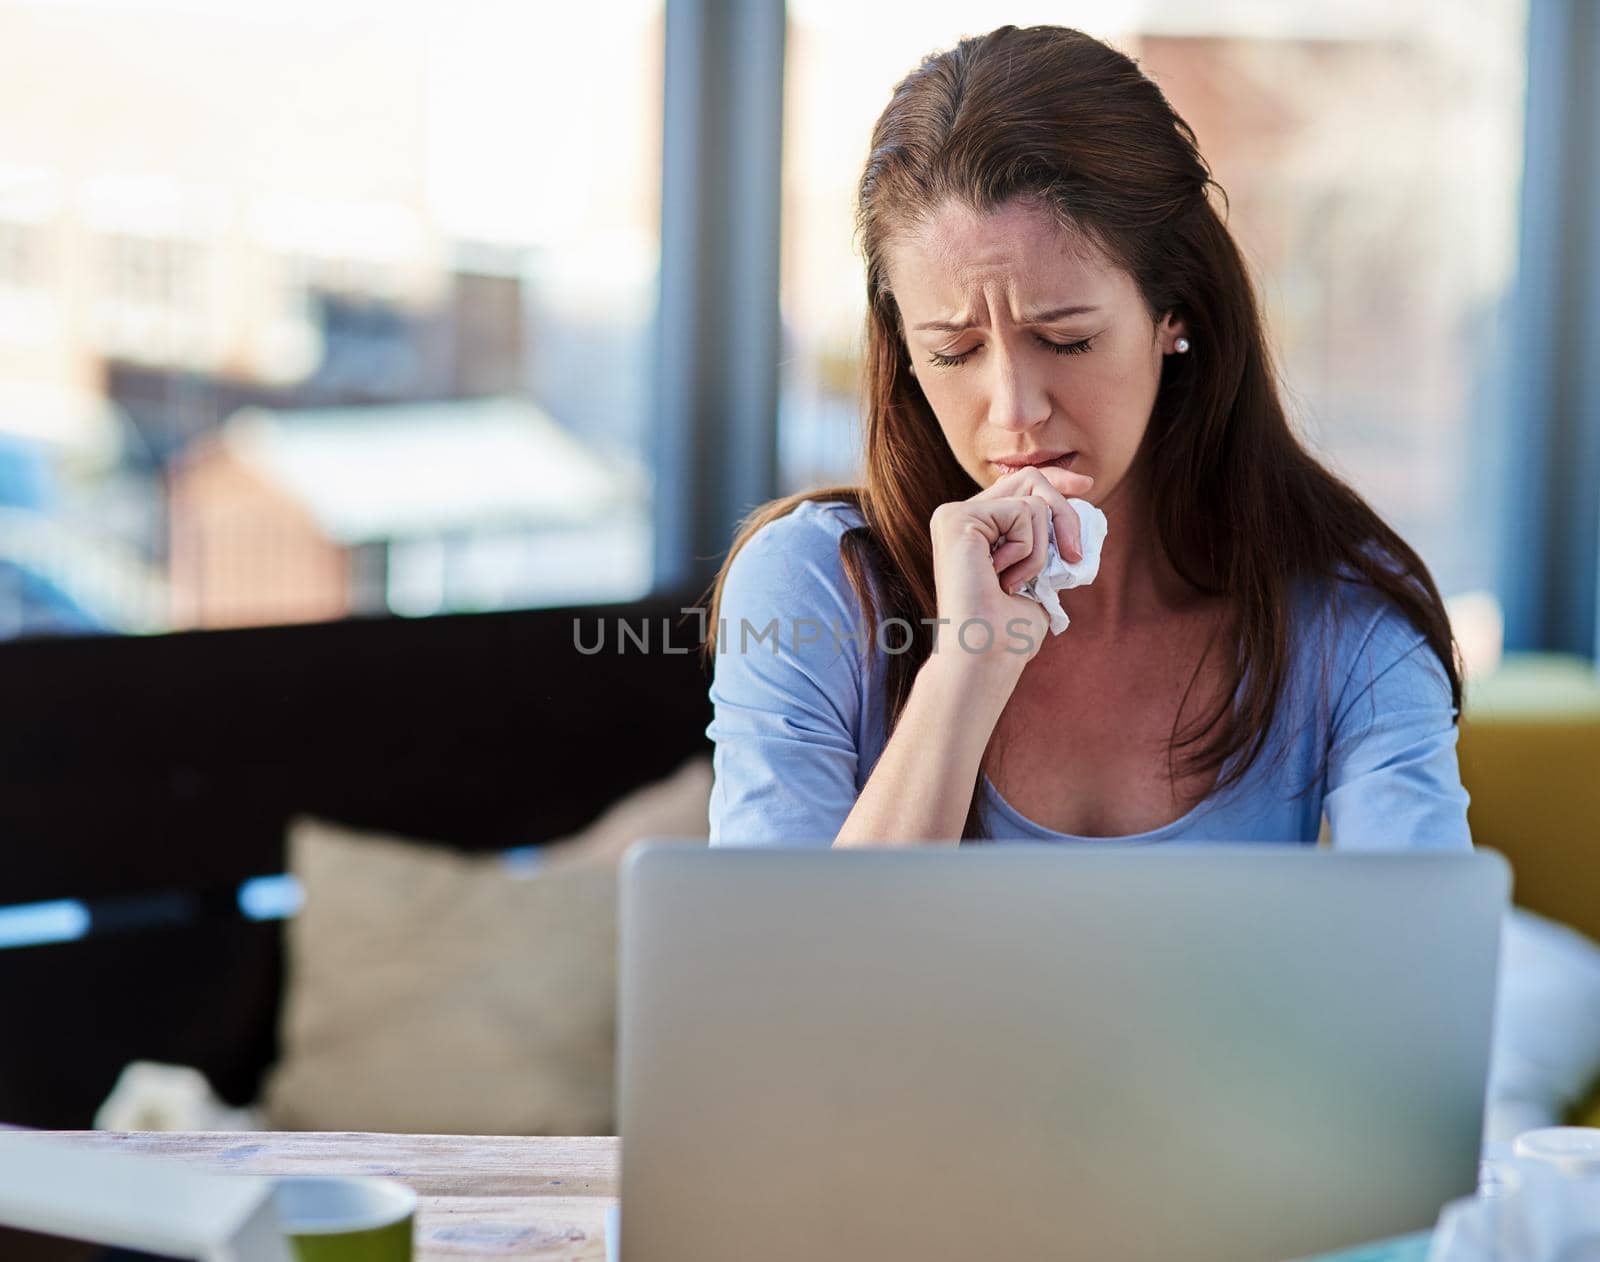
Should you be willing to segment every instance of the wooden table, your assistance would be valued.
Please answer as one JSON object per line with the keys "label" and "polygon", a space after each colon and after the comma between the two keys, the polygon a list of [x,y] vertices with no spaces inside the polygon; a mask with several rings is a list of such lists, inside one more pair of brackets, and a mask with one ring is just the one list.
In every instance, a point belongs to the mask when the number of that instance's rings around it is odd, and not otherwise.
{"label": "wooden table", "polygon": [[154,1154],[183,1161],[210,1171],[270,1175],[343,1174],[383,1175],[408,1184],[420,1195],[415,1237],[417,1262],[467,1258],[605,1261],[604,1215],[618,1196],[619,1142],[612,1137],[578,1138],[469,1137],[391,1134],[274,1132],[170,1133],[67,1132],[61,1137],[102,1150]]}

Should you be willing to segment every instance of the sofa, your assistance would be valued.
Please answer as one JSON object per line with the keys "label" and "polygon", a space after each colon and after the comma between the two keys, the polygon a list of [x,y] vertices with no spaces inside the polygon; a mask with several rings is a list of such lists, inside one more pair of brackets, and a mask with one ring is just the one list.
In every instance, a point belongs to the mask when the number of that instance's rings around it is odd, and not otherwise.
{"label": "sofa", "polygon": [[[87,1127],[129,1061],[196,1066],[229,1105],[253,1104],[277,1055],[285,972],[285,920],[249,918],[240,908],[242,883],[283,873],[290,822],[300,816],[445,844],[453,854],[490,853],[571,836],[632,789],[659,779],[707,749],[708,683],[693,645],[698,626],[680,614],[690,594],[619,605],[130,637],[38,639],[0,644],[0,687],[8,716],[0,737],[0,831],[8,851],[0,872],[0,907],[71,900],[88,908],[87,925],[67,923],[67,940],[0,950],[0,988],[9,1027],[0,1047],[0,1122],[55,1128]],[[575,651],[574,619],[591,647],[598,627],[610,629],[604,653]],[[649,632],[651,651],[638,650],[639,632]]]}

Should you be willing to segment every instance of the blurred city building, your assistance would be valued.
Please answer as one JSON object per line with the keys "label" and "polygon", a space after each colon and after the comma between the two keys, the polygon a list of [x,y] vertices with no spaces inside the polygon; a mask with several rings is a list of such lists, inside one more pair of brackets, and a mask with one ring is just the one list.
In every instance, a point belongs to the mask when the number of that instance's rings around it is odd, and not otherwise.
{"label": "blurred city building", "polygon": [[[526,400],[609,470],[649,468],[654,435],[650,375],[660,241],[663,0],[618,0],[596,11],[435,0],[393,7],[370,0],[0,0],[0,118],[0,268],[0,636],[64,630],[159,630],[202,622],[435,609],[354,557],[372,541],[327,538],[340,561],[255,585],[263,592],[305,581],[304,597],[215,605],[191,591],[198,552],[247,567],[225,586],[243,590],[275,546],[201,548],[203,531],[222,528],[206,479],[247,478],[226,427],[241,409],[263,409],[299,433],[298,415],[480,398]],[[789,0],[780,295],[784,338],[778,423],[781,491],[859,476],[859,381],[864,283],[851,212],[870,127],[896,81],[927,54],[1001,21],[1075,23],[1135,55],[1191,124],[1228,198],[1228,218],[1257,277],[1290,412],[1307,439],[1418,547],[1447,592],[1487,587],[1496,480],[1482,455],[1510,423],[1496,389],[1501,303],[1514,276],[1528,0],[1347,0],[1337,5],[1250,0],[1203,8],[1173,0],[1018,0],[982,14],[952,0],[868,5]],[[529,504],[520,543],[499,540],[513,576],[497,587],[509,603],[565,600],[575,588],[529,554],[567,547]],[[475,571],[489,554],[437,535],[428,545],[452,574]],[[446,580],[444,608],[485,608],[493,582]],[[636,596],[649,579],[621,561],[593,596]],[[250,495],[307,497],[253,471]],[[649,517],[649,478],[638,489],[633,517]]]}
{"label": "blurred city building", "polygon": [[[0,635],[97,628],[136,631],[376,612],[433,612],[639,595],[649,584],[628,550],[648,508],[649,482],[639,476],[656,263],[662,20],[659,0],[635,0],[604,17],[609,54],[627,84],[599,93],[570,51],[601,19],[474,4],[125,4],[0,2],[0,37],[9,68],[1,83],[0,228],[0,514]],[[612,530],[627,556],[575,582],[556,559],[569,545],[547,503],[556,480],[524,477],[520,511],[493,506],[503,580],[486,581],[483,525],[443,513],[430,540],[413,521],[404,542],[384,537],[382,574],[416,571],[392,550],[433,547],[444,606],[374,575],[372,538],[289,547],[296,511],[314,535],[328,519],[326,497],[279,483],[241,457],[238,432],[263,429],[262,414],[230,423],[241,408],[267,409],[285,447],[348,424],[319,409],[373,409],[362,458],[381,464],[385,440],[415,454],[425,428],[446,468],[503,456],[480,412],[440,410],[401,422],[397,404],[497,398],[496,424],[517,430],[516,467],[607,469],[594,504],[634,497]],[[429,501],[433,464],[414,461],[389,493]],[[119,581],[83,577],[86,557],[115,557]],[[562,105],[599,103],[583,120],[555,116]],[[217,507],[224,484],[242,498],[231,517]],[[242,537],[245,522],[273,523],[261,540]],[[92,415],[96,447],[88,459],[81,432]],[[479,480],[502,484],[509,471],[489,464]]]}
{"label": "blurred city building", "polygon": [[216,434],[190,445],[171,471],[171,582],[176,624],[205,627],[319,620],[388,611],[419,614],[605,599],[620,581],[643,591],[648,587],[649,531],[642,509],[648,485],[643,465],[602,460],[534,404],[511,397],[277,412],[254,407],[237,412]]}

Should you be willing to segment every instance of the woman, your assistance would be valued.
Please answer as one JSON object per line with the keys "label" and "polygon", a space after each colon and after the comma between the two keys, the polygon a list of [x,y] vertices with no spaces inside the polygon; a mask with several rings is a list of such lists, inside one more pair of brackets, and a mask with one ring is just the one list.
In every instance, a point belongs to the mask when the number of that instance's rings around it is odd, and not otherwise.
{"label": "woman", "polygon": [[[1423,561],[1351,490],[1305,452],[1285,422],[1246,268],[1207,192],[1213,185],[1189,128],[1129,58],[1075,30],[1005,27],[929,58],[898,87],[874,130],[857,212],[868,283],[866,482],[782,499],[747,519],[713,590],[713,842],[915,844],[977,838],[1315,841],[1324,815],[1337,847],[1470,846],[1455,750],[1460,683],[1446,611]],[[1096,580],[1060,594],[1071,628],[1050,636],[1040,604],[1015,590],[1045,566],[1050,528],[1076,561],[1082,523],[1069,498],[1096,505],[1110,523]]]}

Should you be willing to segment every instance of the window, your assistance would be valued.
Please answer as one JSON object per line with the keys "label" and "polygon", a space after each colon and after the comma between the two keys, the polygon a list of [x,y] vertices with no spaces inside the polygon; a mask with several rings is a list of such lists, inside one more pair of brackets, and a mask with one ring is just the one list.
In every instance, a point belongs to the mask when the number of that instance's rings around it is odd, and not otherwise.
{"label": "window", "polygon": [[970,6],[938,1],[910,6],[865,6],[832,0],[790,0],[782,277],[786,347],[780,421],[782,489],[858,477],[858,377],[864,304],[864,272],[852,238],[853,199],[873,123],[897,81],[925,55],[1002,22],[1076,24],[1136,57],[1191,126],[1231,204],[1229,220],[1257,279],[1289,409],[1306,440],[1419,550],[1446,594],[1490,585],[1493,508],[1468,492],[1484,428],[1500,425],[1489,390],[1500,305],[1513,276],[1523,111],[1526,0],[1480,0],[1465,18],[1459,6],[1425,0],[1364,0],[1342,4],[1016,3],[974,22]]}
{"label": "window", "polygon": [[0,636],[59,631],[147,631],[322,619],[386,611],[410,615],[635,597],[650,587],[650,485],[644,467],[658,243],[663,0],[622,0],[595,10],[433,0],[399,7],[366,0],[56,0],[0,6],[8,71],[0,85],[0,146]]}

